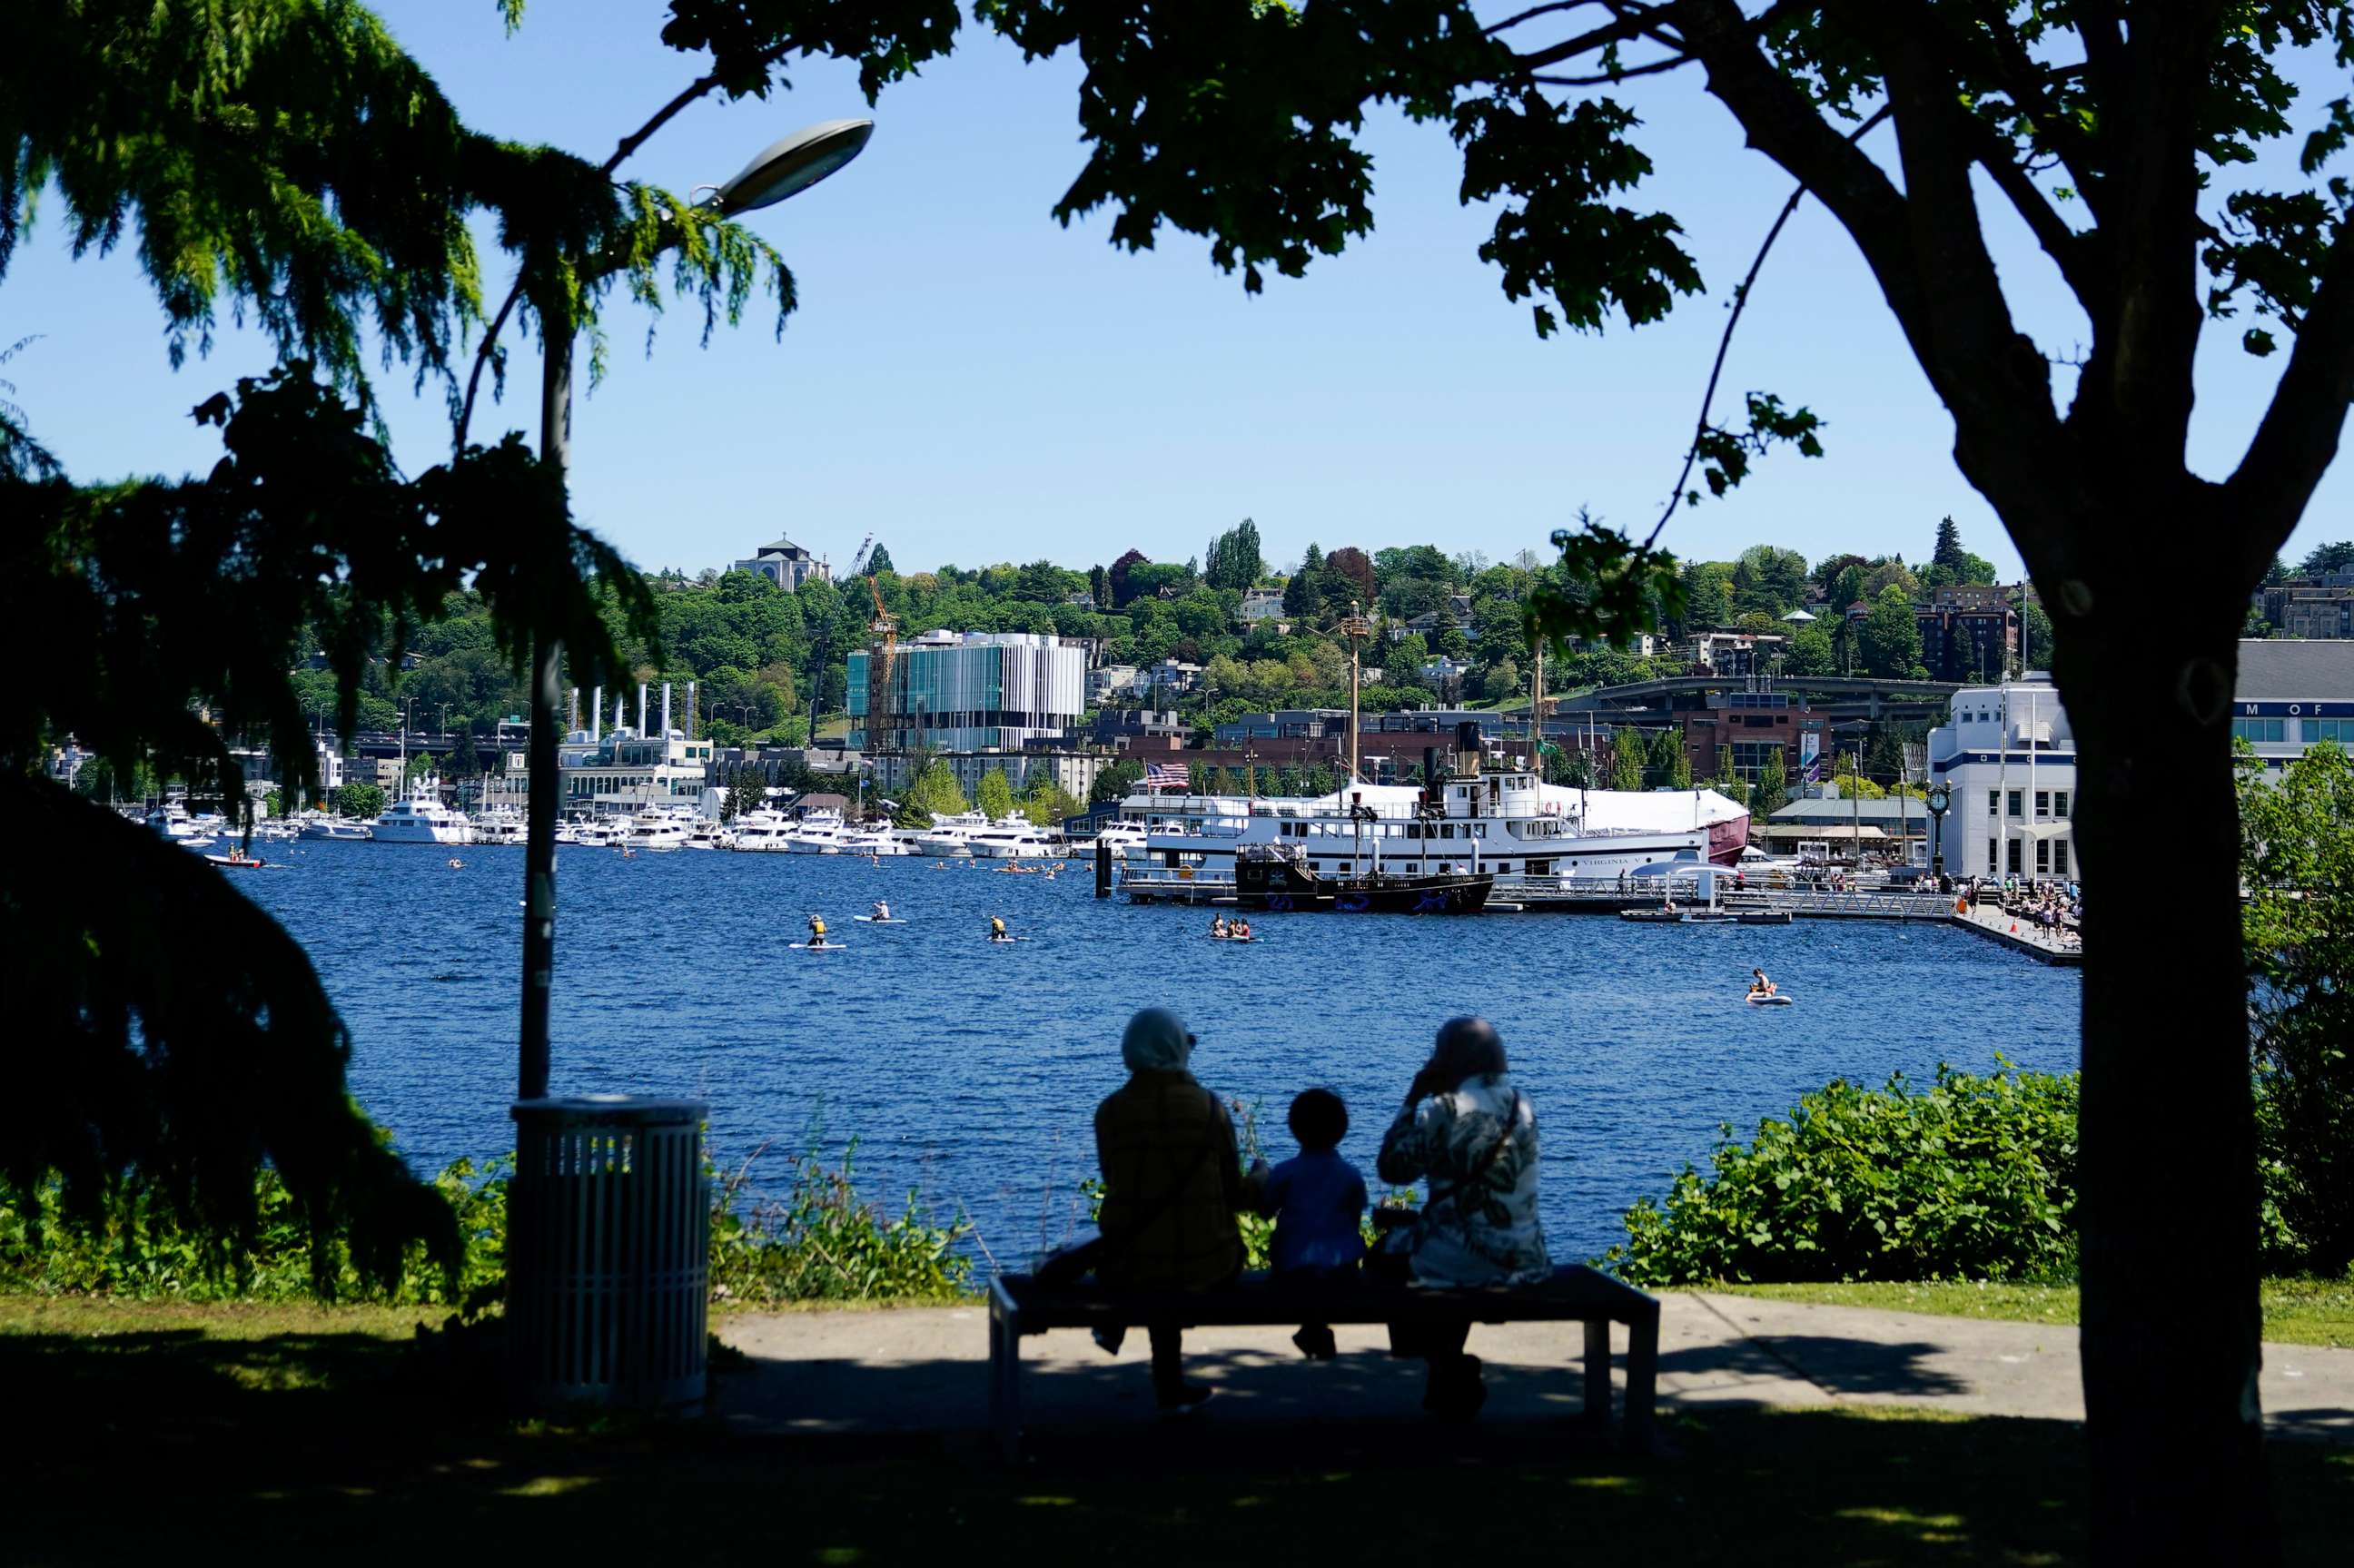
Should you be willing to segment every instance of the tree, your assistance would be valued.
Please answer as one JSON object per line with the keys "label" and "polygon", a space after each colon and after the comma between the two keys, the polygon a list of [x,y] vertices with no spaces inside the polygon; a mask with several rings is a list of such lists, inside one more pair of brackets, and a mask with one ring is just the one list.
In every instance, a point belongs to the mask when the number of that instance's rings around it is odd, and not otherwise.
{"label": "tree", "polygon": [[1312,541],[1307,546],[1300,567],[1287,582],[1284,601],[1286,614],[1299,620],[1311,619],[1322,609],[1323,556],[1318,546]]}
{"label": "tree", "polygon": [[1776,747],[1768,755],[1759,772],[1757,782],[1751,794],[1751,808],[1753,818],[1763,822],[1787,801],[1786,766],[1782,749]]}
{"label": "tree", "polygon": [[1109,574],[1102,565],[1091,567],[1088,573],[1090,596],[1097,611],[1107,611],[1112,608],[1110,597]]}
{"label": "tree", "polygon": [[1129,574],[1134,567],[1148,564],[1150,559],[1140,551],[1131,548],[1117,558],[1109,568],[1108,578],[1111,595],[1108,607],[1114,609],[1124,609],[1137,597],[1137,590],[1129,585]]}
{"label": "tree", "polygon": [[869,575],[878,576],[895,571],[893,560],[886,547],[878,542],[873,547],[868,558],[867,568]]}
{"label": "tree", "polygon": [[1481,681],[1481,696],[1491,703],[1504,702],[1519,694],[1522,687],[1522,674],[1515,661],[1508,657],[1490,666]]}
{"label": "tree", "polygon": [[972,810],[952,770],[945,761],[935,757],[928,761],[907,789],[894,820],[897,826],[920,829],[930,826],[935,816],[954,816]]}
{"label": "tree", "polygon": [[1376,600],[1376,578],[1372,563],[1363,550],[1353,547],[1344,547],[1330,553],[1324,559],[1322,587],[1325,599],[1337,609],[1353,600],[1369,609]]}
{"label": "tree", "polygon": [[1865,673],[1880,679],[1925,679],[1918,620],[1909,599],[1895,587],[1882,589],[1859,630],[1859,651]]}
{"label": "tree", "polygon": [[1090,788],[1088,802],[1091,806],[1116,804],[1125,799],[1144,778],[1144,764],[1131,758],[1122,758],[1099,771]]}
{"label": "tree", "polygon": [[334,804],[338,813],[350,818],[363,820],[375,818],[380,814],[387,805],[387,797],[380,786],[371,783],[348,783],[336,789]]}
{"label": "tree", "polygon": [[1671,783],[1678,764],[1684,756],[1679,735],[1675,730],[1663,728],[1651,734],[1644,747],[1643,767],[1643,786],[1653,789],[1667,787]]}
{"label": "tree", "polygon": [[1612,744],[1612,759],[1608,789],[1622,791],[1639,791],[1645,788],[1646,748],[1638,732],[1630,727],[1621,726],[1616,730]]}
{"label": "tree", "polygon": [[1961,546],[1957,525],[1949,514],[1941,518],[1937,525],[1931,559],[1933,565],[1958,573],[1964,567],[1966,553]]}
{"label": "tree", "polygon": [[2340,541],[2315,546],[2304,558],[2298,567],[2298,575],[2307,577],[2315,577],[2354,569],[2354,541]]}
{"label": "tree", "polygon": [[767,803],[766,789],[760,776],[748,772],[740,772],[722,800],[723,821],[733,821],[753,811],[763,809]]}
{"label": "tree", "polygon": [[2354,970],[2354,764],[2341,747],[2317,743],[2269,783],[2253,753],[2243,754],[2238,789],[2244,872],[2250,893],[2242,918],[2253,1048],[2259,1088],[2259,1138],[2266,1170],[2279,1171],[2274,1201],[2300,1252],[2302,1267],[2339,1278],[2354,1260],[2354,995],[2346,980]]}
{"label": "tree", "polygon": [[1785,673],[1800,676],[1822,676],[1835,673],[1837,666],[1837,652],[1830,635],[1820,621],[1802,625],[1792,638],[1784,664]]}
{"label": "tree", "polygon": [[1259,535],[1254,521],[1246,517],[1235,528],[1214,537],[1206,559],[1204,579],[1212,588],[1246,589],[1256,584],[1265,569],[1261,553]]}
{"label": "tree", "polygon": [[1002,769],[990,768],[981,773],[974,792],[974,808],[986,815],[993,821],[1012,814],[1014,809],[1014,795],[1009,780]]}

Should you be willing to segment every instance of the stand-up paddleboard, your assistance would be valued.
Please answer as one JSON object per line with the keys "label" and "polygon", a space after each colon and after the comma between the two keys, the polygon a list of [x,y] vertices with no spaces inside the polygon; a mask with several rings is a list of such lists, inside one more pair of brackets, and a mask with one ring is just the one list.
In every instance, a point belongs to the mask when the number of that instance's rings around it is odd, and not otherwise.
{"label": "stand-up paddleboard", "polygon": [[910,923],[908,919],[902,917],[881,917],[871,916],[857,916],[853,918],[859,923],[884,925],[903,925]]}
{"label": "stand-up paddleboard", "polygon": [[993,945],[1008,945],[1029,942],[1034,939],[1025,936],[991,936],[984,939]]}
{"label": "stand-up paddleboard", "polygon": [[1752,1005],[1791,1005],[1793,1000],[1789,995],[1782,993],[1766,994],[1753,992],[1746,996],[1747,1002]]}
{"label": "stand-up paddleboard", "polygon": [[822,944],[815,944],[797,942],[789,945],[790,950],[822,952],[829,952],[847,950],[847,944],[838,942],[829,941]]}
{"label": "stand-up paddleboard", "polygon": [[1212,935],[1207,938],[1213,941],[1248,944],[1261,940],[1255,937],[1225,937]]}

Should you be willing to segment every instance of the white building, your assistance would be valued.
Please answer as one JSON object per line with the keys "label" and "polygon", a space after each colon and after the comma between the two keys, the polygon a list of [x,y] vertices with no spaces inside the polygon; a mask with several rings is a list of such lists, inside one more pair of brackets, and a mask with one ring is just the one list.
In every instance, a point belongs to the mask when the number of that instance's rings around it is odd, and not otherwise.
{"label": "white building", "polygon": [[[2077,874],[2073,818],[2079,805],[2075,748],[2067,715],[2048,675],[2031,671],[2021,682],[1963,688],[1953,697],[1950,722],[1929,735],[1929,777],[1952,790],[1943,827],[1945,868],[1955,874],[2070,877]],[[2354,641],[2241,641],[2232,722],[2233,736],[2247,741],[2270,770],[2278,770],[2316,743],[2354,747]]]}
{"label": "white building", "polygon": [[[672,685],[662,685],[659,717],[649,712],[649,686],[639,686],[637,726],[628,726],[627,697],[616,697],[612,729],[605,729],[601,688],[592,694],[589,728],[567,734],[557,746],[561,792],[558,810],[566,815],[629,816],[649,810],[699,808],[703,803],[714,749],[710,739],[688,739],[683,731],[670,726]],[[527,751],[510,753],[504,771],[485,780],[483,805],[527,810],[530,779]]]}
{"label": "white building", "polygon": [[1087,673],[1087,699],[1089,707],[1100,707],[1113,698],[1132,694],[1138,683],[1139,670],[1134,664],[1104,665]]}
{"label": "white building", "polygon": [[787,593],[793,592],[811,578],[831,582],[830,566],[790,540],[781,538],[757,550],[753,557],[731,562],[732,569],[749,571],[767,577]]}
{"label": "white building", "polygon": [[849,745],[872,753],[929,747],[950,751],[1018,750],[1034,737],[1059,741],[1066,729],[1077,724],[1086,708],[1086,651],[1049,634],[935,631],[898,644],[891,673],[891,692],[883,704],[888,724],[871,722],[870,651],[853,652],[846,662]]}
{"label": "white building", "polygon": [[2067,715],[2048,673],[2030,671],[2020,682],[1964,688],[1954,694],[1949,723],[1932,731],[1927,744],[1930,782],[1946,786],[1951,798],[1932,850],[1952,875],[2071,878],[2076,871],[2072,817],[2077,797],[2075,750]]}

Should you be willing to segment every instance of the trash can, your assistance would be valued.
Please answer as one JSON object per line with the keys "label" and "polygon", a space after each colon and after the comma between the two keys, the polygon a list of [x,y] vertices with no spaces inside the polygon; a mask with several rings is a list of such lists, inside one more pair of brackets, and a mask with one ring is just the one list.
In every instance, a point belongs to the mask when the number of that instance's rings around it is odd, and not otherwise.
{"label": "trash can", "polygon": [[592,1096],[519,1101],[511,1109],[517,1127],[516,1165],[509,1193],[506,1319],[511,1372],[520,1399],[536,1409],[579,1403],[642,1409],[699,1407],[706,1389],[709,1201],[701,1148],[702,1103],[622,1096]]}

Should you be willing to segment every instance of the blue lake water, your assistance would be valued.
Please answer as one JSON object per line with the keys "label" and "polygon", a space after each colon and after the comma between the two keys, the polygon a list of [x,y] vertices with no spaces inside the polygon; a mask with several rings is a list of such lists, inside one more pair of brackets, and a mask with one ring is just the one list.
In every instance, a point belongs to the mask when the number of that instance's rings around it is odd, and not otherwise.
{"label": "blue lake water", "polygon": [[[1087,865],[1074,862],[1055,880],[910,858],[872,865],[828,857],[689,852],[636,855],[561,849],[553,1090],[684,1095],[708,1100],[714,1156],[737,1161],[765,1142],[837,1153],[854,1138],[861,1191],[893,1206],[912,1188],[940,1215],[968,1212],[989,1252],[1013,1267],[1071,1224],[1079,1181],[1093,1171],[1092,1107],[1122,1080],[1118,1035],[1135,1007],[1173,1005],[1199,1034],[1195,1073],[1219,1094],[1259,1105],[1270,1160],[1293,1152],[1282,1113],[1299,1089],[1322,1084],[1345,1097],[1353,1120],[1343,1150],[1368,1172],[1382,1131],[1443,1019],[1473,1011],[1496,1021],[1543,1127],[1543,1216],[1557,1259],[1588,1257],[1619,1238],[1622,1210],[1687,1161],[1702,1164],[1723,1122],[1743,1135],[1835,1076],[1877,1084],[1896,1070],[1925,1079],[1940,1061],[1984,1070],[1999,1050],[2024,1068],[2075,1067],[2079,979],[1945,927],[1818,921],[1780,927],[1649,927],[1589,916],[1262,916],[1250,947],[1207,941],[1207,911],[1095,901]],[[424,847],[328,842],[270,847],[283,865],[238,877],[306,946],[354,1034],[354,1091],[419,1171],[507,1150],[515,1070],[522,851]],[[1764,966],[1797,1004],[1760,1010],[1742,1001],[1750,966]],[[790,951],[814,910],[849,947],[831,955]],[[878,895],[913,923],[884,929],[852,922]],[[992,912],[1033,941],[999,947],[982,939]]]}

